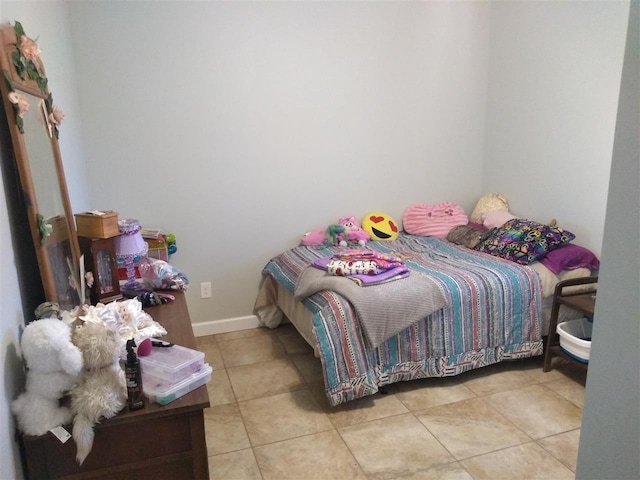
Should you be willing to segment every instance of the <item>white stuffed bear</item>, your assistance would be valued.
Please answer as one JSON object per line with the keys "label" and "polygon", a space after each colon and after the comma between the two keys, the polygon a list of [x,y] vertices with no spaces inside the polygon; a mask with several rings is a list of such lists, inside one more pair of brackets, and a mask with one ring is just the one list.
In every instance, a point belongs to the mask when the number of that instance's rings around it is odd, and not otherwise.
{"label": "white stuffed bear", "polygon": [[72,415],[71,409],[61,406],[59,401],[70,388],[74,385],[83,366],[81,351],[71,342],[71,326],[56,318],[49,318],[33,321],[26,326],[21,339],[22,355],[28,369],[27,374],[25,392],[21,393],[12,403],[12,411],[16,416],[19,430],[29,435],[41,435],[55,427],[70,422]]}
{"label": "white stuffed bear", "polygon": [[124,372],[119,363],[121,349],[120,336],[118,332],[102,323],[86,323],[81,327],[76,329],[73,334],[72,340],[82,353],[84,361],[84,369],[77,384],[71,389],[71,407],[75,415],[73,422],[73,428],[72,435],[77,447],[76,459],[81,465],[92,449],[94,438],[94,425],[99,422],[101,418],[110,418],[123,409],[127,401],[127,392]]}

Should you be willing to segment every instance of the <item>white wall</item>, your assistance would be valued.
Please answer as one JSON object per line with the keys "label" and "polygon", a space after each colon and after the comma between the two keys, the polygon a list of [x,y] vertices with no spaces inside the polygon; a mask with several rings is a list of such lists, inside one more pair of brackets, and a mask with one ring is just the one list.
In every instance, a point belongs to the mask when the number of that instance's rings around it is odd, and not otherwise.
{"label": "white wall", "polygon": [[[83,150],[81,121],[79,115],[75,67],[73,59],[68,13],[64,2],[18,2],[2,0],[0,4],[0,19],[2,23],[20,21],[28,35],[38,40],[54,100],[66,114],[60,133],[60,144],[72,206],[78,211],[88,208],[88,191],[86,187],[85,160]],[[17,277],[19,268],[16,264],[18,246],[13,243],[20,240],[11,233],[18,227],[10,224],[4,182],[12,179],[3,179],[0,188],[0,289],[2,296],[0,303],[0,345],[2,349],[0,376],[0,385],[4,386],[0,402],[0,445],[0,479],[22,478],[23,474],[17,445],[15,441],[15,425],[9,403],[22,391],[24,379],[20,355],[19,340],[25,320],[30,319],[33,313],[23,310],[23,297],[29,295],[18,288],[23,279]],[[3,161],[13,162],[12,158],[2,158]]]}
{"label": "white wall", "polygon": [[22,389],[24,378],[22,371],[19,349],[19,340],[24,318],[14,254],[8,212],[6,207],[4,182],[0,182],[0,291],[2,291],[2,300],[0,304],[0,343],[2,368],[0,368],[0,383],[3,387],[0,397],[0,435],[2,447],[0,451],[0,479],[22,478],[18,445],[14,440],[16,430],[13,415],[10,409],[10,403],[19,393]]}
{"label": "white wall", "polygon": [[640,3],[634,0],[631,10],[617,120],[601,269],[599,280],[590,363],[588,374],[576,478],[581,479],[640,479],[640,375],[637,370],[640,362],[640,204]]}
{"label": "white wall", "polygon": [[[172,261],[189,275],[195,285],[189,292],[189,308],[196,323],[249,314],[263,263],[285,247],[294,245],[305,230],[326,225],[344,214],[381,210],[398,217],[410,202],[453,200],[470,209],[483,191],[505,191],[517,213],[529,212],[543,220],[555,215],[566,226],[568,218],[582,243],[597,249],[602,236],[617,92],[628,2],[497,2],[352,3],[18,2],[0,0],[0,21],[22,20],[28,33],[39,38],[55,101],[67,114],[61,133],[61,145],[74,211],[108,207],[177,234],[179,250]],[[22,378],[17,358],[22,311],[4,191],[0,184],[0,268],[4,398],[0,399],[0,426],[3,432],[0,459],[0,478],[21,477],[9,407]],[[543,171],[544,184],[522,183],[511,167],[519,157],[525,170]],[[198,282],[213,280],[215,297],[209,301],[197,299]],[[322,173],[309,178],[310,167],[322,167]]]}
{"label": "white wall", "polygon": [[576,242],[599,253],[601,249],[618,97],[629,1],[526,2],[492,2],[489,83],[486,122],[487,129],[483,175],[483,191],[501,191],[509,198],[512,212],[544,223],[555,217],[559,224],[576,234]]}
{"label": "white wall", "polygon": [[[177,235],[178,252],[170,261],[188,275],[193,285],[187,293],[193,323],[250,315],[262,268],[272,255],[297,244],[306,231],[336,222],[342,216],[382,210],[400,221],[403,210],[411,203],[453,200],[471,209],[481,192],[489,15],[488,3],[429,2],[417,3],[365,2],[73,2],[69,5],[84,118],[89,119],[84,126],[93,208],[111,209]],[[213,281],[213,299],[199,299],[199,282]]]}

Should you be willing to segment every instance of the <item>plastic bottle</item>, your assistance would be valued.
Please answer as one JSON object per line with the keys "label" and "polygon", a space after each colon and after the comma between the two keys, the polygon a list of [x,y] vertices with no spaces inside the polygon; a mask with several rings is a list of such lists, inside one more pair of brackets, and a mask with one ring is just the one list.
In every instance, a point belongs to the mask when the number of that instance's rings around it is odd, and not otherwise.
{"label": "plastic bottle", "polygon": [[144,401],[142,380],[140,366],[136,353],[134,349],[136,345],[134,339],[128,340],[126,345],[127,353],[127,359],[125,363],[125,373],[127,389],[129,410],[136,410],[144,407],[145,405]]}

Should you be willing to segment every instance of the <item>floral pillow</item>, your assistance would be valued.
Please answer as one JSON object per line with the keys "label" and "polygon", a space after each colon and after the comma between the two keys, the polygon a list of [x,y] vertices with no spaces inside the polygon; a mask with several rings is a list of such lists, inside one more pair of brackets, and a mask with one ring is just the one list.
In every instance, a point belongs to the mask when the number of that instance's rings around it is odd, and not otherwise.
{"label": "floral pillow", "polygon": [[561,228],[541,224],[528,220],[515,218],[508,221],[475,247],[476,250],[506,259],[523,265],[527,265],[532,262],[543,257],[548,253],[560,246],[568,243],[575,238],[574,234]]}

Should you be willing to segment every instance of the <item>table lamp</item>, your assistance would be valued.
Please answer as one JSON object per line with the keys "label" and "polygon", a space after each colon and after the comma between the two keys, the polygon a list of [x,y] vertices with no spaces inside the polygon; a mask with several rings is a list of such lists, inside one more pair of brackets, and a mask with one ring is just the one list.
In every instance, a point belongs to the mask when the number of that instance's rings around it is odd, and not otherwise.
{"label": "table lamp", "polygon": [[134,219],[121,219],[118,223],[120,234],[116,239],[116,255],[119,264],[124,264],[127,276],[127,281],[121,290],[137,292],[144,290],[136,281],[135,276],[135,262],[138,258],[146,255],[148,250],[148,244],[143,240],[140,223]]}

